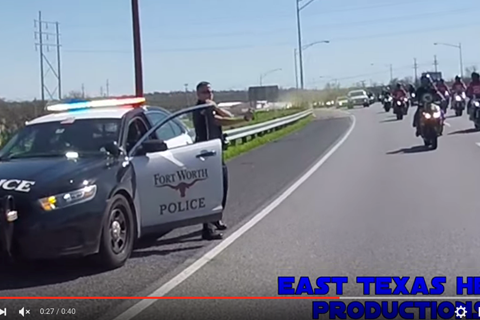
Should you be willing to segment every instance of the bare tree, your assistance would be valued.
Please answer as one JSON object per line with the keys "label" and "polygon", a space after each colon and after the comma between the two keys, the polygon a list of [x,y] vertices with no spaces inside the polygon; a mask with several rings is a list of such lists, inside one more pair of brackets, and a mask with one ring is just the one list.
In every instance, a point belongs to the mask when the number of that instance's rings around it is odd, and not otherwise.
{"label": "bare tree", "polygon": [[479,71],[478,70],[477,66],[473,65],[473,66],[466,67],[465,70],[466,75],[470,76],[471,73],[475,72]]}

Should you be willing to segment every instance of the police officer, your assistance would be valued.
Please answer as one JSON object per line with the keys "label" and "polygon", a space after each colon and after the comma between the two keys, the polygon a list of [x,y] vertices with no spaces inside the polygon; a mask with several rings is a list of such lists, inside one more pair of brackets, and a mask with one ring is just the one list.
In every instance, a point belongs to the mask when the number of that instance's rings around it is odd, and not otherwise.
{"label": "police officer", "polygon": [[[196,142],[212,140],[213,139],[221,139],[225,149],[226,146],[222,126],[229,126],[248,121],[253,120],[253,114],[251,111],[247,112],[243,118],[237,118],[217,107],[213,100],[213,92],[210,83],[205,81],[199,83],[196,88],[197,98],[198,98],[197,105],[211,103],[212,107],[198,111],[193,112],[193,123],[196,134]],[[212,228],[215,226],[217,230],[226,230],[227,226],[221,221],[218,221],[212,224],[207,223],[203,225],[202,238],[206,240],[211,240],[222,239],[223,235]],[[223,177],[224,191],[222,203],[223,208],[225,209],[228,190],[228,174],[227,167],[223,161]]]}

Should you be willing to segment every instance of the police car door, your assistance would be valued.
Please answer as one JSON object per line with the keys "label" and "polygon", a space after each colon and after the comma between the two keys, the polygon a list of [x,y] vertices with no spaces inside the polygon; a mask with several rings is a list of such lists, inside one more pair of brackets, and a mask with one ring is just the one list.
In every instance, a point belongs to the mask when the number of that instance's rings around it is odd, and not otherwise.
{"label": "police car door", "polygon": [[[192,144],[171,147],[164,151],[151,152],[144,154],[133,151],[131,159],[135,172],[136,186],[136,195],[141,212],[141,225],[144,230],[169,228],[174,228],[211,221],[219,220],[223,211],[222,204],[223,189],[222,166],[222,147],[220,139]],[[163,129],[161,125],[156,131]],[[168,127],[169,122],[163,125]]]}

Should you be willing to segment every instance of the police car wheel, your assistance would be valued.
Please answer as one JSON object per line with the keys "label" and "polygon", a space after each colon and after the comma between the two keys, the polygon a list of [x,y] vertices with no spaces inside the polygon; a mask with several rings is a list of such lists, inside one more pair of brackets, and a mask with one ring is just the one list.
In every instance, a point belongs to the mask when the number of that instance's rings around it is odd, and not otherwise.
{"label": "police car wheel", "polygon": [[98,256],[99,262],[102,266],[111,269],[117,268],[123,266],[130,256],[133,249],[135,229],[135,226],[131,209],[127,200],[121,195],[117,195],[112,199],[112,203],[108,210],[108,214],[104,224],[100,241],[100,248]]}

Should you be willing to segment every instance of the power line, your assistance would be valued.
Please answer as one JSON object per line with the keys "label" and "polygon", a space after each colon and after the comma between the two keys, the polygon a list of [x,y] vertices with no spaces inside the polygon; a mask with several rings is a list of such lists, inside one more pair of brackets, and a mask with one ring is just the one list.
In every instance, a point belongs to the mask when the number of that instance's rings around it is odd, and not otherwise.
{"label": "power line", "polygon": [[469,23],[467,24],[452,25],[446,26],[444,23],[443,27],[439,27],[425,28],[413,30],[399,32],[391,33],[380,34],[356,37],[331,38],[333,42],[356,40],[372,39],[379,38],[396,36],[407,35],[412,34],[427,33],[432,31],[443,30],[459,29],[474,26],[472,25],[478,26],[478,23]]}
{"label": "power line", "polygon": [[378,19],[357,21],[333,23],[309,25],[309,28],[318,27],[324,28],[327,27],[346,27],[355,26],[377,24],[375,23],[393,22],[411,20],[423,19],[427,17],[435,18],[432,20],[438,21],[438,16],[451,16],[455,14],[459,14],[464,15],[466,11],[472,12],[473,11],[480,11],[479,7],[472,7],[456,10],[451,10],[417,14],[412,15],[408,15],[389,17]]}
{"label": "power line", "polygon": [[[240,20],[240,18],[243,22],[248,21],[255,21],[253,20],[263,21],[267,18],[275,19],[276,18],[287,18],[291,17],[291,13],[273,14],[268,14],[271,12],[259,12],[261,15],[257,17],[253,17],[250,15],[243,15],[231,16],[225,17],[225,15],[216,18],[212,20],[208,19],[194,22],[190,21],[178,21],[182,26],[187,25],[204,25],[217,24],[222,21],[227,21],[229,24],[236,19]],[[422,2],[438,2],[434,0],[413,0],[411,1],[394,2],[363,6],[345,6],[330,10],[324,10],[317,12],[313,12],[311,11],[305,14],[305,16],[316,16],[329,14],[334,13],[340,13],[352,11],[358,11],[389,7],[398,6],[402,6],[404,7],[409,4],[413,4],[415,5]],[[156,27],[160,27],[157,24]]]}
{"label": "power line", "polygon": [[411,1],[407,1],[395,2],[385,3],[373,5],[362,6],[350,7],[341,8],[331,10],[327,10],[320,12],[315,12],[308,15],[322,15],[334,13],[339,12],[358,11],[375,9],[380,8],[396,6],[400,6],[405,7],[405,5],[412,4],[417,4],[423,2],[437,2],[434,0],[415,0]]}
{"label": "power line", "polygon": [[[291,42],[284,41],[284,42],[271,43],[269,44],[264,42],[260,45],[250,44],[219,47],[207,47],[185,48],[174,48],[158,50],[144,50],[145,53],[177,52],[187,52],[191,51],[195,52],[200,51],[219,51],[241,49],[250,49],[262,47],[278,47],[291,46]],[[427,29],[421,29],[390,33],[352,37],[336,38],[332,38],[330,42],[353,41],[386,37],[406,35],[414,33],[418,34],[432,32],[430,31],[459,29],[472,26],[473,25],[477,26],[479,23],[467,23],[469,24],[452,25],[441,27],[435,27]],[[100,49],[67,49],[63,52],[80,53],[102,53],[111,54],[115,53],[122,54],[132,54],[131,50]]]}
{"label": "power line", "polygon": [[[455,14],[464,14],[466,10],[470,12],[475,11],[480,11],[480,9],[476,7],[472,7],[470,8],[464,8],[460,10],[441,11],[409,15],[397,16],[371,20],[367,20],[346,22],[322,24],[309,24],[307,29],[335,27],[336,29],[345,27],[346,28],[354,26],[369,25],[386,22],[391,22],[411,20],[422,19],[426,17],[432,17],[437,21],[440,16],[451,16]],[[288,32],[294,32],[291,28],[284,27],[286,28],[276,28],[268,30],[241,31],[213,33],[195,34],[196,35],[188,34],[176,34],[168,33],[159,35],[159,38],[164,39],[201,39],[226,38],[230,38],[234,36],[263,37],[263,36]],[[111,39],[111,36],[102,36],[101,39]]]}
{"label": "power line", "polygon": [[[383,74],[390,72],[390,67],[388,70],[375,72],[369,73],[360,74],[352,76],[338,77],[337,76],[336,80],[349,80],[364,77]],[[406,65],[404,66],[396,67],[391,69],[392,73],[395,71],[406,70],[412,68],[412,65]],[[429,63],[425,63],[421,64],[416,66],[426,66],[431,64]]]}
{"label": "power line", "polygon": [[[252,14],[238,15],[231,15],[229,12],[224,14],[221,11],[218,16],[213,19],[203,19],[200,21],[182,20],[176,19],[179,25],[185,26],[192,25],[206,25],[213,24],[217,25],[222,21],[227,21],[230,25],[238,21],[253,21],[257,20],[263,23],[265,22],[266,18],[288,18],[292,16],[290,9],[286,9],[285,13],[271,14],[271,11],[258,11],[259,15],[257,16],[252,16]],[[394,2],[384,3],[362,6],[348,6],[350,5],[342,6],[328,10],[324,10],[316,12],[312,10],[305,14],[305,16],[315,16],[336,13],[340,13],[352,11],[358,11],[397,6],[403,6],[402,10],[407,10],[404,6],[411,4],[417,5],[415,4],[426,2],[436,2],[439,0],[410,0],[412,1]],[[72,25],[64,26],[73,29],[78,28],[82,29],[86,27],[95,28],[108,26],[108,23],[104,24],[92,25],[89,21],[89,25]],[[163,26],[173,27],[172,25],[162,24],[156,24],[152,27],[157,28]],[[119,24],[111,25],[117,28]],[[469,9],[464,7],[464,11]],[[430,14],[435,15],[435,12]],[[145,27],[149,27],[147,24]]]}

